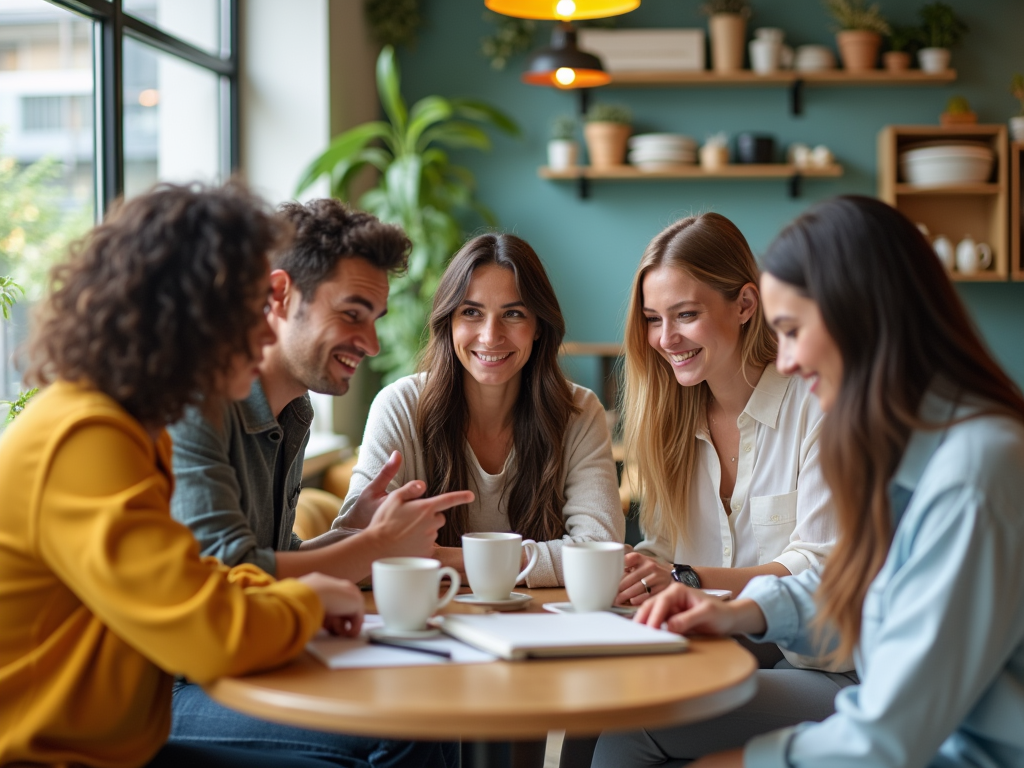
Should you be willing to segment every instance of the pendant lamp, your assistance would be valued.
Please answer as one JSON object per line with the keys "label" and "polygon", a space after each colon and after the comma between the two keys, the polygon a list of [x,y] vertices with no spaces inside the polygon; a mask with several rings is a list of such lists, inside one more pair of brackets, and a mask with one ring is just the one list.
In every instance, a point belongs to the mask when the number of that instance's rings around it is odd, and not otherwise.
{"label": "pendant lamp", "polygon": [[640,4],[640,0],[485,0],[485,6],[492,11],[508,16],[531,19],[550,19],[567,21],[572,20],[603,18],[623,14],[636,9]]}
{"label": "pendant lamp", "polygon": [[538,50],[529,57],[522,81],[528,84],[570,89],[587,88],[605,85],[611,81],[610,75],[605,71],[599,57],[578,49],[576,32],[570,23],[564,22],[557,25],[553,32],[550,47]]}

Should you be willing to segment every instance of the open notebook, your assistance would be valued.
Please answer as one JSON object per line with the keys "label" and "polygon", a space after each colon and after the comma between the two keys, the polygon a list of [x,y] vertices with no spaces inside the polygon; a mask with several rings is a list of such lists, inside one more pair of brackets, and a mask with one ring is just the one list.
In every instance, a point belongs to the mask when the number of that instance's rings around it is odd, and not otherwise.
{"label": "open notebook", "polygon": [[441,617],[438,623],[443,632],[468,644],[508,660],[518,660],[533,657],[560,657],[666,653],[684,651],[689,645],[685,638],[670,632],[654,629],[610,613],[598,612],[581,614],[510,614],[500,613],[476,615],[451,614]]}

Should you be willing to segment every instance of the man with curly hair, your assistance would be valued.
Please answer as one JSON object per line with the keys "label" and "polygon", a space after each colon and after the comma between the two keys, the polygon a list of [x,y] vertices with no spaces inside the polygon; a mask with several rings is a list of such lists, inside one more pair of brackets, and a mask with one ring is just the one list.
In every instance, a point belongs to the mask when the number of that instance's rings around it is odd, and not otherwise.
{"label": "man with curly hair", "polygon": [[[301,482],[302,461],[313,417],[308,391],[342,396],[362,359],[380,352],[374,322],[386,312],[389,275],[404,271],[411,244],[401,229],[330,199],[284,204],[279,215],[294,228],[293,242],[273,259],[268,319],[277,339],[267,347],[249,398],[226,404],[211,416],[208,409],[192,409],[170,430],[174,443],[173,463],[177,486],[172,502],[172,515],[192,529],[204,555],[214,556],[229,565],[252,563],[278,578],[317,572],[358,582],[369,575],[373,560],[391,556],[431,556],[444,509],[470,502],[474,495],[463,491],[420,500],[426,484],[415,480],[388,494],[387,486],[398,470],[402,457],[396,453],[358,501],[374,521],[364,530],[344,539],[338,530],[304,543],[292,531]],[[454,751],[435,744],[367,739],[268,724],[220,707],[195,686],[182,682],[175,687],[172,741],[230,744],[306,744],[311,754],[335,756],[341,765],[390,766],[436,766],[453,765]]]}

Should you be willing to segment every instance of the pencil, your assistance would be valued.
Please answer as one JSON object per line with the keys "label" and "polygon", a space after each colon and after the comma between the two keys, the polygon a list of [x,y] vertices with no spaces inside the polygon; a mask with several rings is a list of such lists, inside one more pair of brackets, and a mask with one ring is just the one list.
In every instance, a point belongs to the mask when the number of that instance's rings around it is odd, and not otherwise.
{"label": "pencil", "polygon": [[445,658],[450,660],[452,656],[451,652],[441,649],[436,649],[398,642],[388,639],[384,639],[371,637],[367,640],[371,644],[392,647],[404,650],[407,650]]}

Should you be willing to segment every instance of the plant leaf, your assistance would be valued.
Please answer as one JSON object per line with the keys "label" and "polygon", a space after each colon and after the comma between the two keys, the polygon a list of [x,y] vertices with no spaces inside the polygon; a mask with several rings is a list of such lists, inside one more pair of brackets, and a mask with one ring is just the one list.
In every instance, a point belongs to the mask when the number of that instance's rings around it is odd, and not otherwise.
{"label": "plant leaf", "polygon": [[455,111],[448,100],[438,96],[429,96],[420,100],[413,106],[408,129],[405,137],[406,147],[415,148],[420,135],[431,125],[450,119]]}
{"label": "plant leaf", "polygon": [[459,98],[450,100],[457,116],[492,125],[507,134],[516,137],[522,136],[521,131],[517,123],[503,111],[485,102],[473,99]]}
{"label": "plant leaf", "polygon": [[383,121],[373,121],[353,128],[337,136],[323,153],[311,162],[304,172],[296,188],[296,195],[300,194],[310,187],[320,176],[332,174],[334,167],[340,163],[351,159],[365,147],[368,142],[376,138],[390,137],[392,127]]}
{"label": "plant leaf", "polygon": [[489,137],[483,129],[473,124],[459,121],[454,121],[435,125],[425,131],[418,142],[419,147],[426,148],[429,144],[434,142],[450,148],[473,148],[488,151],[491,147],[491,142]]}
{"label": "plant leaf", "polygon": [[407,114],[406,106],[400,91],[400,76],[393,47],[389,45],[383,48],[377,60],[376,75],[379,96],[384,109],[399,136],[406,132]]}

